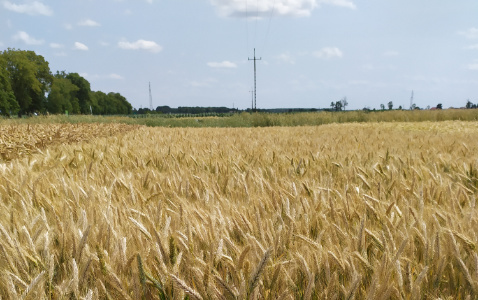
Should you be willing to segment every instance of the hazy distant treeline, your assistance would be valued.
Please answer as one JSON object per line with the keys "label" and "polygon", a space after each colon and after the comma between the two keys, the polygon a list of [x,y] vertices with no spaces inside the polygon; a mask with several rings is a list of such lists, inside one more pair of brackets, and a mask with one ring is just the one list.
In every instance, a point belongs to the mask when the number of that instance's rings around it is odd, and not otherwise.
{"label": "hazy distant treeline", "polygon": [[133,113],[140,114],[152,114],[156,113],[165,114],[198,114],[217,113],[221,113],[219,114],[226,113],[236,112],[240,111],[236,108],[220,107],[184,107],[172,108],[168,106],[159,106],[154,110],[152,111],[148,108],[141,108],[137,110],[133,110]]}
{"label": "hazy distant treeline", "polygon": [[10,49],[0,52],[0,115],[8,115],[42,113],[58,114],[67,112],[71,114],[132,114],[132,105],[120,93],[106,93],[99,91],[91,91],[89,82],[77,73],[56,72],[56,74],[52,74],[48,62],[41,56],[32,51]]}

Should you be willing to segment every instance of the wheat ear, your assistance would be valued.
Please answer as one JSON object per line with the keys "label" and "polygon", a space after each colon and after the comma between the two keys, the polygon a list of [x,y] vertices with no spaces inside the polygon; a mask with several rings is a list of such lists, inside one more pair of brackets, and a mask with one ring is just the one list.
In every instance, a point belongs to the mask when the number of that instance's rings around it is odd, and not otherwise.
{"label": "wheat ear", "polygon": [[22,294],[21,298],[24,299],[28,296],[37,285],[39,285],[39,282],[41,282],[45,273],[45,271],[43,271],[33,279],[30,284]]}
{"label": "wheat ear", "polygon": [[261,260],[252,276],[249,285],[248,293],[250,296],[253,292],[259,281],[259,279],[261,275],[264,270],[268,260],[272,252],[272,249],[268,249]]}
{"label": "wheat ear", "polygon": [[199,293],[190,287],[183,281],[174,275],[172,274],[170,275],[177,285],[187,294],[192,298],[190,299],[197,299],[201,300],[203,299]]}

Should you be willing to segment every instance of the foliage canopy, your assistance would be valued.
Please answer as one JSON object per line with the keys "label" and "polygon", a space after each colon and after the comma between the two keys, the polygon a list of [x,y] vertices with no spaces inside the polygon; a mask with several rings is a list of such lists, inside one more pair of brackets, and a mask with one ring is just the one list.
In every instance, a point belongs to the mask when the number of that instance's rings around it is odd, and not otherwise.
{"label": "foliage canopy", "polygon": [[92,91],[88,81],[77,73],[57,72],[54,76],[50,70],[49,64],[42,55],[37,55],[34,51],[10,49],[0,52],[0,114],[7,116],[18,114],[48,113],[57,114],[66,112],[76,114],[114,114],[118,113],[127,114],[131,113],[132,107],[126,98],[117,93],[106,94],[106,100],[98,104],[95,97],[96,92]]}

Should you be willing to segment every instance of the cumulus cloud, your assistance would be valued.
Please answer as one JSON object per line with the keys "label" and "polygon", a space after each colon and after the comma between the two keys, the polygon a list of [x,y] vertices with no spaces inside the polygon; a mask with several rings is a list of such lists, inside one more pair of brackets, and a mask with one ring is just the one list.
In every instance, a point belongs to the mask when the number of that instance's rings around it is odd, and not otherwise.
{"label": "cumulus cloud", "polygon": [[293,16],[300,17],[309,16],[314,9],[322,5],[332,5],[352,9],[356,9],[356,5],[350,0],[263,0],[259,1],[237,0],[210,0],[211,4],[216,7],[218,14],[224,17],[260,18],[275,16]]}
{"label": "cumulus cloud", "polygon": [[478,44],[474,44],[476,45],[472,45],[465,47],[465,49],[470,50],[478,50]]}
{"label": "cumulus cloud", "polygon": [[356,6],[352,1],[348,0],[318,0],[318,3],[321,4],[325,4],[337,6],[352,9],[356,9]]}
{"label": "cumulus cloud", "polygon": [[5,9],[19,13],[22,13],[30,15],[42,15],[49,16],[53,15],[53,12],[49,7],[38,1],[34,1],[26,4],[18,4],[12,3],[9,1],[5,1],[4,0],[3,5]]}
{"label": "cumulus cloud", "polygon": [[478,39],[478,28],[476,28],[472,27],[464,31],[460,31],[459,34],[464,36],[468,39]]}
{"label": "cumulus cloud", "polygon": [[43,44],[44,41],[42,40],[38,40],[32,37],[27,33],[23,31],[19,31],[16,35],[13,36],[13,39],[17,41],[21,41],[28,45],[38,45]]}
{"label": "cumulus cloud", "polygon": [[189,83],[191,85],[189,86],[200,88],[205,87],[209,87],[214,86],[217,82],[217,80],[213,78],[204,78],[206,79],[198,80],[194,80]]}
{"label": "cumulus cloud", "polygon": [[390,57],[398,56],[399,54],[399,52],[392,50],[388,51],[387,51],[383,53],[383,56]]}
{"label": "cumulus cloud", "polygon": [[140,39],[135,42],[132,42],[122,41],[118,43],[118,47],[128,50],[144,50],[149,51],[155,53],[162,51],[162,47],[155,42],[153,41],[149,41]]}
{"label": "cumulus cloud", "polygon": [[283,53],[275,57],[279,60],[279,61],[290,64],[295,64],[295,59],[288,53]]}
{"label": "cumulus cloud", "polygon": [[313,53],[314,55],[315,56],[322,59],[341,58],[343,55],[342,51],[339,48],[335,47],[325,47],[320,50]]}
{"label": "cumulus cloud", "polygon": [[317,0],[296,0],[292,1],[288,0],[266,0],[258,1],[236,0],[210,0],[211,4],[216,7],[218,14],[225,17],[233,17],[256,18],[268,17],[272,14],[276,16],[309,16],[312,10],[318,6]]}
{"label": "cumulus cloud", "polygon": [[74,49],[83,51],[87,51],[90,49],[84,44],[79,42],[75,42],[74,45]]}
{"label": "cumulus cloud", "polygon": [[49,44],[51,48],[57,49],[65,47],[61,44],[57,43],[51,43]]}
{"label": "cumulus cloud", "polygon": [[478,63],[471,63],[473,64],[469,64],[467,67],[467,69],[475,71],[478,71]]}
{"label": "cumulus cloud", "polygon": [[221,62],[209,62],[206,64],[210,67],[215,68],[235,68],[238,66],[234,63],[229,61],[223,61]]}
{"label": "cumulus cloud", "polygon": [[112,79],[120,80],[124,79],[124,77],[115,73],[112,73],[108,75],[107,78]]}
{"label": "cumulus cloud", "polygon": [[85,19],[87,20],[83,20],[78,23],[79,26],[94,27],[102,26],[99,23],[90,19]]}

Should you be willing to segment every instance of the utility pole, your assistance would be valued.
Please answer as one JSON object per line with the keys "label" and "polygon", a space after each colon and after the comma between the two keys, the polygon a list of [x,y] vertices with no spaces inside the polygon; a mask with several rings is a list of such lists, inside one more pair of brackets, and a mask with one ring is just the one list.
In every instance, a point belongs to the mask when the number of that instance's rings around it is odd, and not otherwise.
{"label": "utility pole", "polygon": [[149,105],[150,111],[153,111],[152,96],[151,89],[151,85],[149,81]]}
{"label": "utility pole", "polygon": [[259,58],[257,59],[255,55],[255,47],[254,49],[254,58],[252,59],[248,58],[248,60],[253,60],[254,62],[254,97],[253,110],[257,110],[256,101],[256,60],[261,60],[261,58]]}
{"label": "utility pole", "polygon": [[252,100],[251,104],[252,102],[251,107],[251,111],[254,110],[254,90],[252,89],[253,90],[249,91],[251,94]]}

